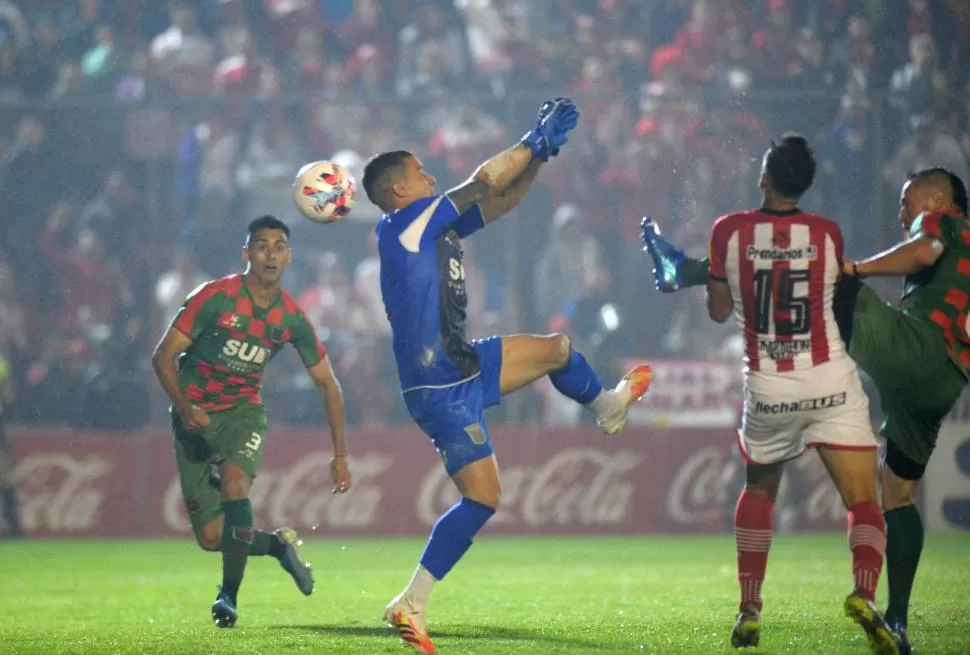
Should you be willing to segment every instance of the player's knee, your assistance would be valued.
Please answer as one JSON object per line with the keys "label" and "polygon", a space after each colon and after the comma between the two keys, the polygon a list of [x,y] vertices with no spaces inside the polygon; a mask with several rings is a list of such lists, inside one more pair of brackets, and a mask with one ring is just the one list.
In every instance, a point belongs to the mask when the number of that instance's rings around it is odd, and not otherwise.
{"label": "player's knee", "polygon": [[860,480],[839,490],[847,509],[859,503],[868,502],[877,502],[878,496],[876,486],[870,477],[869,480]]}
{"label": "player's knee", "polygon": [[199,546],[202,550],[210,552],[215,552],[220,550],[221,542],[221,527],[214,522],[204,526],[196,532],[196,539]]}
{"label": "player's knee", "polygon": [[884,510],[888,511],[915,504],[916,498],[916,484],[912,482],[903,480],[890,473],[887,468],[884,468],[881,478],[881,505]]}
{"label": "player's knee", "polygon": [[557,370],[566,366],[569,361],[572,349],[571,339],[565,335],[556,333],[548,336],[547,338],[549,345],[549,362],[552,370]]}
{"label": "player's knee", "polygon": [[223,500],[242,500],[248,497],[250,486],[250,481],[249,476],[238,467],[227,462],[223,465],[221,475],[221,496]]}
{"label": "player's knee", "polygon": [[781,464],[763,465],[757,466],[749,464],[746,468],[745,485],[744,490],[749,493],[763,496],[773,501],[777,498],[782,479],[783,468]]}
{"label": "player's knee", "polygon": [[502,489],[500,484],[486,485],[476,486],[475,488],[467,489],[464,496],[469,499],[497,510],[500,506],[502,493]]}

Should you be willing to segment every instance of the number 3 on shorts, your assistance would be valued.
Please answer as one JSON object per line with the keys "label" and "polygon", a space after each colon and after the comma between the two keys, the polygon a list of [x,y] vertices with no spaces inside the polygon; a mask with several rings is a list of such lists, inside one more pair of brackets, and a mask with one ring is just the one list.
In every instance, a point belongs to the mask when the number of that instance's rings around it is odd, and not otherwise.
{"label": "number 3 on shorts", "polygon": [[253,459],[259,451],[263,437],[258,432],[253,432],[244,445],[244,447],[248,452],[244,453],[249,457]]}

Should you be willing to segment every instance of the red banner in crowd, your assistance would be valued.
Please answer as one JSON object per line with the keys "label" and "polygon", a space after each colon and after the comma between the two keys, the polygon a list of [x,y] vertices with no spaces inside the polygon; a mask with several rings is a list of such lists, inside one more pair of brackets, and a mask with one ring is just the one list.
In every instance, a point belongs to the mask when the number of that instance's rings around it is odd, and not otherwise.
{"label": "red banner in crowd", "polygon": [[[548,430],[500,427],[492,431],[502,469],[503,505],[486,530],[495,534],[628,534],[658,532],[706,532],[726,529],[738,488],[740,465],[732,431],[721,429],[631,429],[611,440],[590,428]],[[270,527],[286,525],[319,535],[422,535],[458,496],[428,440],[420,432],[405,429],[353,434],[353,492],[342,496],[331,495],[327,434],[303,429],[279,429],[272,433],[251,495],[258,525]],[[21,499],[23,528],[36,537],[96,536],[101,537],[187,535],[188,525],[175,470],[170,435],[160,432],[125,434],[39,432],[13,434],[11,441],[16,460],[15,475]],[[791,468],[794,475],[789,509],[792,527],[809,530],[845,529],[844,511],[815,454],[809,454]]]}

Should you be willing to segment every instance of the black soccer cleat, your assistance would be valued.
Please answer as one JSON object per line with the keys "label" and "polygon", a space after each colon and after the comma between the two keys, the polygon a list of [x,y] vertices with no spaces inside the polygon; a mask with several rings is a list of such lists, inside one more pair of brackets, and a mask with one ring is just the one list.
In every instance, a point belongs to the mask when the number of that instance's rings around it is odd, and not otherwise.
{"label": "black soccer cleat", "polygon": [[889,619],[889,626],[896,640],[899,650],[900,655],[911,655],[913,651],[911,643],[908,638],[908,631],[906,623],[902,621]]}
{"label": "black soccer cleat", "polygon": [[865,631],[868,640],[870,651],[873,655],[900,655],[900,648],[897,639],[881,614],[876,608],[873,602],[859,592],[855,591],[846,598],[844,605],[845,615],[851,619]]}
{"label": "black soccer cleat", "polygon": [[222,628],[231,628],[235,626],[238,616],[235,603],[228,595],[220,589],[219,593],[211,608],[212,619],[217,627]]}
{"label": "black soccer cleat", "polygon": [[737,617],[735,625],[731,637],[731,644],[735,648],[758,647],[760,636],[760,613],[755,606],[749,604],[744,607]]}
{"label": "black soccer cleat", "polygon": [[273,532],[283,545],[285,549],[278,559],[282,568],[290,574],[298,588],[305,596],[309,596],[313,593],[315,585],[311,565],[302,559],[299,553],[298,548],[302,543],[295,531],[289,528],[281,528]]}

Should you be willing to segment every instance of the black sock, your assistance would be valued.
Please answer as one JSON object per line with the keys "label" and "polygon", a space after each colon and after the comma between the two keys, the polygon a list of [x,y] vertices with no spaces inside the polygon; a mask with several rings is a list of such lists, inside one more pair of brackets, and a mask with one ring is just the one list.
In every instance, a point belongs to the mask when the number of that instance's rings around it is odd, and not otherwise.
{"label": "black sock", "polygon": [[223,502],[224,526],[221,545],[223,561],[223,578],[222,591],[236,604],[237,594],[242,581],[253,539],[253,521],[251,504],[248,499]]}
{"label": "black sock", "polygon": [[268,532],[261,530],[254,530],[253,541],[249,553],[250,556],[261,556],[268,555],[277,558],[281,557],[285,551],[285,545],[277,534]]}
{"label": "black sock", "polygon": [[888,607],[885,615],[887,620],[906,624],[911,593],[924,542],[924,530],[919,511],[913,504],[888,511],[884,513],[887,529],[886,566],[889,591]]}

